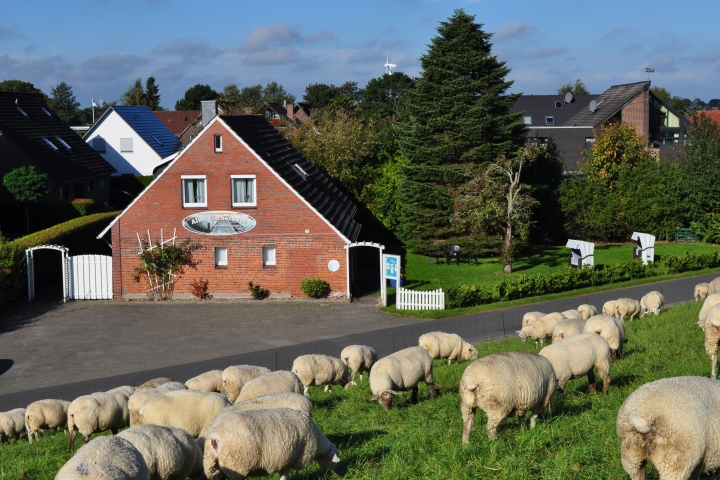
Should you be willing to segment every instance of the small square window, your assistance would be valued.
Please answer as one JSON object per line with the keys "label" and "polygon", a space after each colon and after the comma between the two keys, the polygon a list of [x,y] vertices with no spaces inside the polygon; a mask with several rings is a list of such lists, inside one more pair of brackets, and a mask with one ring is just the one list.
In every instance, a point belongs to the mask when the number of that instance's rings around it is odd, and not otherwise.
{"label": "small square window", "polygon": [[232,199],[232,206],[256,206],[256,180],[255,175],[231,175]]}
{"label": "small square window", "polygon": [[120,141],[120,149],[121,153],[125,152],[126,153],[132,153],[133,151],[133,139],[131,138],[121,138]]}
{"label": "small square window", "polygon": [[215,152],[222,152],[222,136],[220,135],[215,135],[214,138],[214,146]]}
{"label": "small square window", "polygon": [[100,153],[105,153],[106,151],[106,143],[104,139],[100,137],[96,137],[92,139],[92,145],[95,151],[99,152]]}
{"label": "small square window", "polygon": [[523,123],[527,125],[531,125],[532,123],[532,117],[530,116],[523,116]]}
{"label": "small square window", "polygon": [[276,247],[271,246],[269,247],[263,247],[263,266],[276,266]]}
{"label": "small square window", "polygon": [[181,176],[182,184],[183,206],[198,207],[206,207],[207,203],[206,176]]}
{"label": "small square window", "polygon": [[553,125],[555,124],[553,116],[548,116],[544,118],[546,119],[546,125]]}
{"label": "small square window", "polygon": [[228,267],[228,251],[227,247],[214,247],[215,259],[215,267]]}
{"label": "small square window", "polygon": [[586,137],[585,140],[585,149],[590,149],[593,145],[595,142],[595,138],[591,137]]}
{"label": "small square window", "polygon": [[561,108],[562,106],[562,101],[555,101],[555,108]]}

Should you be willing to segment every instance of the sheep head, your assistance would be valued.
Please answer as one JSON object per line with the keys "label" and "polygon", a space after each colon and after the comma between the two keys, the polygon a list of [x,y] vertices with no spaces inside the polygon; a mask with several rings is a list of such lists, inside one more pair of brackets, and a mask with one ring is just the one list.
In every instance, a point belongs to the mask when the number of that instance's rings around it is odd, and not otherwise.
{"label": "sheep head", "polygon": [[330,447],[324,451],[320,452],[316,455],[315,459],[323,471],[330,470],[334,470],[337,465],[340,461],[338,448],[334,444],[330,443]]}
{"label": "sheep head", "polygon": [[392,403],[394,396],[398,395],[398,392],[391,390],[385,390],[371,398],[370,401],[374,401],[376,400],[387,410],[391,410]]}

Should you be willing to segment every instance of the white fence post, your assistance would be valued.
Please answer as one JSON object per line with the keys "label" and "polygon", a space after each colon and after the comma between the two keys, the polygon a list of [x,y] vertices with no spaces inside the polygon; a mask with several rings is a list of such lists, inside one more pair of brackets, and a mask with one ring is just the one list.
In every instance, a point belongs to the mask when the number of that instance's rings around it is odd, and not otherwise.
{"label": "white fence post", "polygon": [[441,288],[433,291],[415,291],[399,287],[396,289],[396,309],[401,310],[420,310],[445,309],[445,295]]}
{"label": "white fence post", "polygon": [[112,284],[112,257],[99,255],[81,255],[70,257],[70,273],[71,281],[70,296],[74,299],[113,299]]}

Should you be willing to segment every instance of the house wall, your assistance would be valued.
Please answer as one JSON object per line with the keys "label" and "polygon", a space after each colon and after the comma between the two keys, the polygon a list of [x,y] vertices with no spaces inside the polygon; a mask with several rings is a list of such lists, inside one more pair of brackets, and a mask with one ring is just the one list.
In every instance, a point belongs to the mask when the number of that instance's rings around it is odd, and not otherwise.
{"label": "house wall", "polygon": [[[209,279],[209,294],[228,297],[248,294],[248,280],[274,293],[301,296],[300,282],[307,277],[320,277],[327,281],[335,295],[346,295],[347,279],[345,241],[319,216],[249,151],[220,121],[216,121],[188,146],[180,158],[160,175],[112,227],[114,282],[115,297],[145,296],[148,286],[144,278],[138,283],[131,279],[134,268],[140,265],[138,237],[146,240],[149,232],[153,242],[160,239],[161,233],[166,240],[176,231],[178,242],[188,239],[197,247],[193,255],[198,264],[196,269],[188,269],[176,284],[175,295],[189,295],[192,279]],[[181,221],[189,215],[202,211],[236,211],[252,216],[256,222],[256,228],[241,234],[218,236],[203,235],[187,231]],[[181,175],[206,175],[208,208],[187,208],[182,206]],[[257,207],[232,207],[230,175],[256,175]],[[214,247],[228,247],[228,267],[220,268],[214,266]],[[276,246],[276,266],[263,266],[262,251],[263,246]],[[214,151],[214,135],[222,135],[223,145],[221,154]],[[330,260],[338,260],[341,268],[334,273],[328,270]]]}
{"label": "house wall", "polygon": [[530,127],[528,131],[527,138],[552,138],[558,150],[558,152],[564,161],[566,171],[578,171],[584,162],[582,154],[585,144],[585,137],[595,137],[592,128],[588,127]]}
{"label": "house wall", "polygon": [[[98,136],[106,140],[106,152],[99,154],[121,174],[146,175],[153,175],[153,169],[160,163],[161,158],[116,112],[112,111],[90,133],[84,140],[92,146],[92,140]],[[133,138],[133,152],[120,152],[120,138]]]}
{"label": "house wall", "polygon": [[636,129],[639,135],[647,142],[649,141],[650,107],[650,95],[648,91],[643,92],[622,109],[622,122],[628,124],[633,125]]}

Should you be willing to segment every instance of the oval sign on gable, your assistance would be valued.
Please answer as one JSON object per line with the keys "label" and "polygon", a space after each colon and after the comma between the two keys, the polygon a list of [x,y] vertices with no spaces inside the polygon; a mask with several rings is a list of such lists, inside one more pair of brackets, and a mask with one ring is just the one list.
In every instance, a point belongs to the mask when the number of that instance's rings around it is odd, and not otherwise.
{"label": "oval sign on gable", "polygon": [[232,211],[203,211],[191,215],[182,220],[182,226],[186,229],[194,233],[218,236],[242,234],[252,229],[256,226],[256,222],[254,218],[246,214]]}

